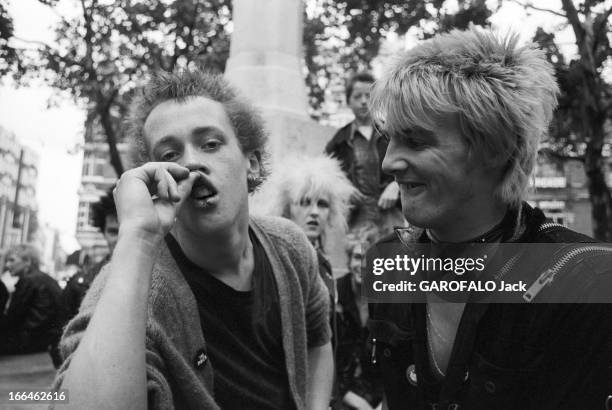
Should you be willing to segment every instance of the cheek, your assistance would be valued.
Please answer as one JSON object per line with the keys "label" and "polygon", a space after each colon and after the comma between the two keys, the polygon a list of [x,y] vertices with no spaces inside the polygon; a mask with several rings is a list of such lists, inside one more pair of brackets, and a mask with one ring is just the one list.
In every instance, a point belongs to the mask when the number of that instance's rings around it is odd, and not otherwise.
{"label": "cheek", "polygon": [[290,208],[290,219],[295,222],[299,225],[303,224],[304,220],[304,211],[302,207],[298,205],[291,205]]}
{"label": "cheek", "polygon": [[328,223],[329,222],[330,212],[328,208],[326,208],[320,211],[321,219],[323,221],[326,223]]}

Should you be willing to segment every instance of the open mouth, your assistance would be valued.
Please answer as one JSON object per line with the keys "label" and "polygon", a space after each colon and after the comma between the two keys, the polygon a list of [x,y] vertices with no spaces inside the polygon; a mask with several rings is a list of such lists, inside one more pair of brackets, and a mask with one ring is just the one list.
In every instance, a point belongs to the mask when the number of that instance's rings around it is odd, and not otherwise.
{"label": "open mouth", "polygon": [[410,181],[398,181],[398,183],[403,190],[406,194],[415,195],[420,193],[424,191],[426,187],[426,185],[422,183]]}
{"label": "open mouth", "polygon": [[306,222],[306,225],[310,227],[319,227],[319,225],[318,221],[314,220],[310,220]]}
{"label": "open mouth", "polygon": [[208,201],[217,195],[217,191],[210,181],[204,176],[200,173],[200,177],[195,181],[190,194],[190,198],[197,201]]}
{"label": "open mouth", "polygon": [[425,184],[413,182],[408,182],[406,183],[402,183],[407,189],[411,189],[420,187],[424,187],[425,185]]}

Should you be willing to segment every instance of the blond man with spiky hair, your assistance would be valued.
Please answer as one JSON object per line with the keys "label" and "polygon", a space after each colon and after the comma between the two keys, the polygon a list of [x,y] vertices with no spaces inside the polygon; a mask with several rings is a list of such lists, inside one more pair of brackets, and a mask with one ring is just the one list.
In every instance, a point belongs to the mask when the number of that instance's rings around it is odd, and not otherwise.
{"label": "blond man with spiky hair", "polygon": [[[571,262],[566,268],[581,271],[574,284],[586,293],[610,289],[610,256],[599,259],[582,244],[593,239],[547,222],[543,213],[525,202],[528,183],[533,173],[538,143],[547,131],[557,101],[558,85],[543,52],[531,44],[521,46],[517,35],[500,35],[474,26],[465,32],[457,30],[437,36],[401,54],[372,90],[370,107],[375,124],[390,142],[382,166],[399,184],[403,215],[409,223],[419,229],[388,238],[376,246],[411,241],[439,249],[450,243],[466,248],[476,243],[574,243],[584,253],[580,262]],[[370,305],[373,320],[379,325],[372,329],[376,344],[377,359],[383,370],[388,409],[586,409],[603,408],[612,391],[612,322],[607,305],[449,303],[431,291],[424,294],[426,303]],[[531,282],[536,282],[555,259],[542,256]],[[541,287],[531,300],[546,300],[556,286]],[[508,271],[512,276],[522,264],[519,257]]]}

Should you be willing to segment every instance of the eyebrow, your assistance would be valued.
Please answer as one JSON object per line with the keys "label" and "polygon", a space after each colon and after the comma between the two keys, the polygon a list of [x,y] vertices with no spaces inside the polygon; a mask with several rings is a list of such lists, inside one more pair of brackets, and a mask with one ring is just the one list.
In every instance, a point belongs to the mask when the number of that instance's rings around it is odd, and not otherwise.
{"label": "eyebrow", "polygon": [[192,130],[191,135],[194,136],[205,136],[209,134],[220,134],[221,136],[225,136],[225,132],[219,128],[215,126],[204,126],[202,127],[197,127]]}
{"label": "eyebrow", "polygon": [[[205,126],[201,127],[197,127],[192,130],[191,135],[192,137],[197,136],[205,136],[211,134],[218,134],[221,136],[225,136],[225,134],[220,128],[213,126]],[[159,146],[166,144],[171,144],[175,142],[176,138],[172,133],[168,135],[164,136],[155,142],[153,146],[153,150]]]}
{"label": "eyebrow", "polygon": [[175,142],[176,139],[177,138],[172,135],[169,135],[165,136],[156,141],[152,148],[154,150],[158,147],[165,144],[170,144],[174,142]]}

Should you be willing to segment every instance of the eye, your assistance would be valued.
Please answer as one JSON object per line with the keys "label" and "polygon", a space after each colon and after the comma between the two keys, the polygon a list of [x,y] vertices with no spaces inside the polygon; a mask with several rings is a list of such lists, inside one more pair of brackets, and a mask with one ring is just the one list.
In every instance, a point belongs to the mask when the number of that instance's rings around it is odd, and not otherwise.
{"label": "eye", "polygon": [[422,148],[424,146],[413,138],[409,137],[405,137],[404,139],[403,137],[403,141],[409,148],[417,150]]}
{"label": "eye", "polygon": [[423,150],[432,145],[431,144],[430,141],[418,137],[414,134],[404,134],[399,137],[402,144],[413,150]]}
{"label": "eye", "polygon": [[322,200],[322,199],[318,201],[317,204],[320,208],[329,208],[330,205],[328,201],[326,200]]}
{"label": "eye", "polygon": [[416,129],[412,129],[404,130],[397,135],[402,144],[411,149],[416,150],[423,150],[437,145],[437,137],[433,132],[418,128]]}
{"label": "eye", "polygon": [[311,205],[311,199],[306,197],[305,197],[301,199],[299,203],[300,206],[307,207]]}
{"label": "eye", "polygon": [[220,141],[216,139],[210,139],[206,141],[201,145],[201,149],[207,151],[213,151],[217,149],[221,146],[221,141]]}
{"label": "eye", "polygon": [[180,153],[177,151],[171,150],[169,150],[164,152],[160,155],[159,159],[164,162],[171,162],[175,161],[180,157]]}

